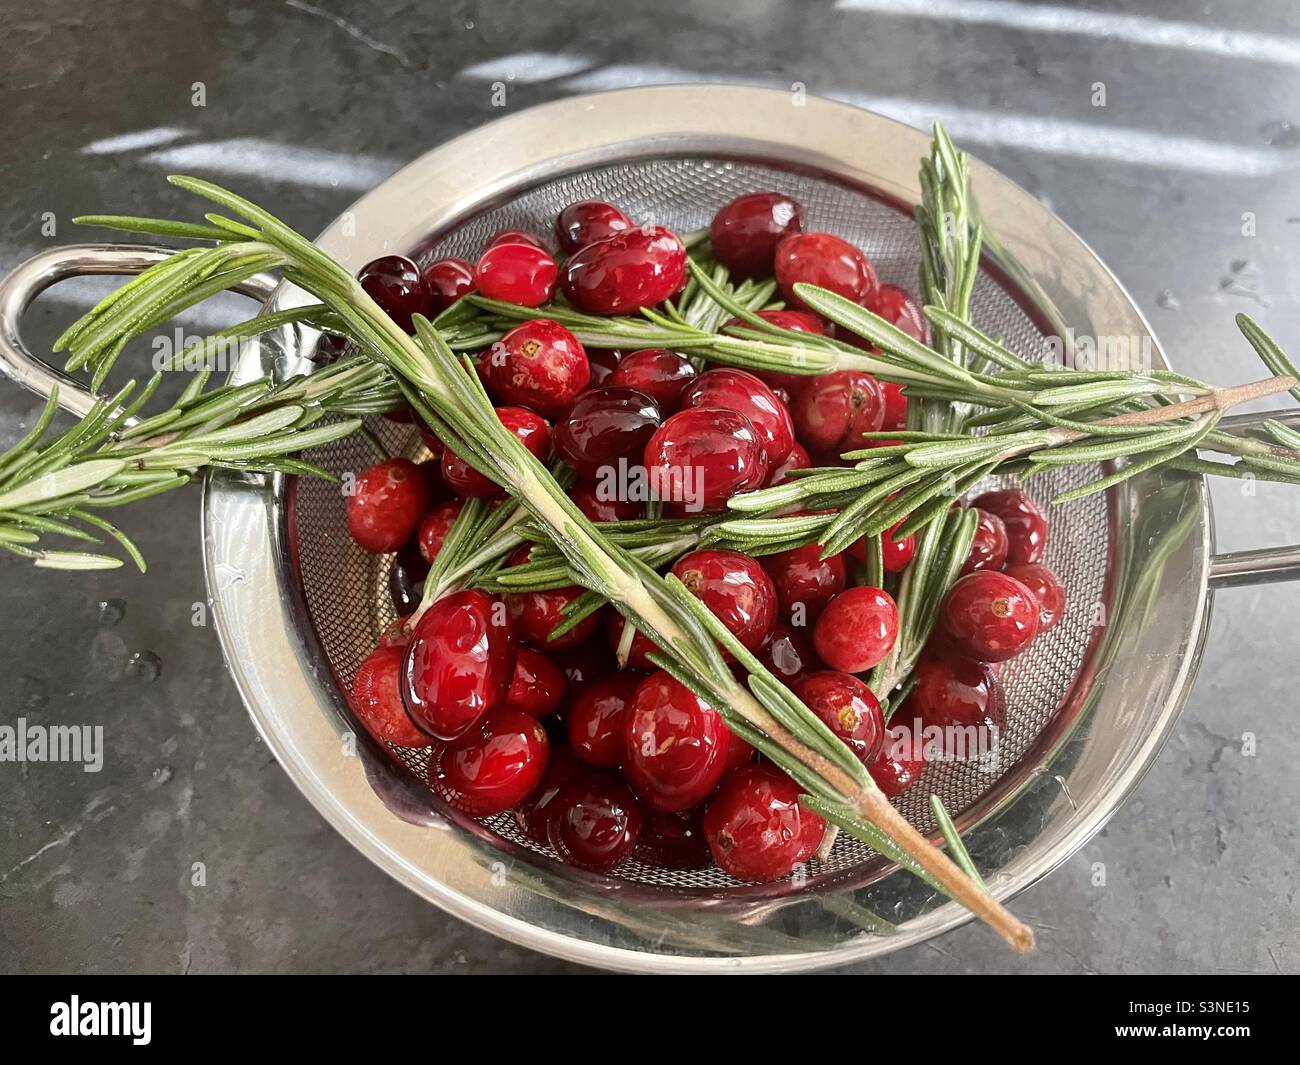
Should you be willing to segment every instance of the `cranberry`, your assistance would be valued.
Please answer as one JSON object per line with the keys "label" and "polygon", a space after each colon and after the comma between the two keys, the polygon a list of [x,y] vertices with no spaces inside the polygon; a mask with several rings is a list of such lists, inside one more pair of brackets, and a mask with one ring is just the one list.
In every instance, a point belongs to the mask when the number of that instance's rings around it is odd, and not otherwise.
{"label": "cranberry", "polygon": [[884,412],[880,430],[897,431],[905,430],[907,423],[908,399],[901,385],[890,382],[881,382],[884,398]]}
{"label": "cranberry", "polygon": [[557,813],[556,799],[566,785],[576,780],[585,779],[591,772],[576,760],[568,749],[562,746],[552,745],[545,769],[537,786],[522,800],[514,804],[513,817],[516,823],[529,839],[542,844],[548,843],[549,820]]}
{"label": "cranberry", "polygon": [[784,404],[763,381],[746,371],[730,368],[720,368],[705,372],[683,391],[681,399],[683,408],[705,407],[735,411],[746,416],[759,434],[771,465],[779,463],[787,457],[794,443],[794,430],[790,415]]}
{"label": "cranberry", "polygon": [[722,550],[697,550],[684,555],[674,564],[671,571],[749,651],[756,651],[770,633],[776,618],[777,592],[772,580],[755,559],[739,552]]}
{"label": "cranberry", "polygon": [[1054,627],[1063,615],[1066,603],[1066,592],[1055,572],[1040,563],[1021,563],[1013,562],[1006,565],[1003,572],[1022,583],[1030,590],[1039,606],[1039,632],[1045,632]]}
{"label": "cranberry", "polygon": [[757,882],[776,880],[789,875],[796,865],[807,860],[817,848],[825,832],[825,821],[798,804],[800,789],[792,780],[771,766],[759,764],[743,767],[728,774],[703,819],[704,832],[715,861],[725,871],[738,879]]}
{"label": "cranberry", "polygon": [[900,573],[906,568],[914,556],[916,545],[915,534],[910,534],[900,539],[895,538],[902,521],[887,529],[882,536],[882,560],[884,570],[889,573]]}
{"label": "cranberry", "polygon": [[888,727],[881,751],[868,768],[875,783],[887,797],[893,798],[903,793],[918,779],[925,764],[925,752],[921,737],[913,735],[912,728],[896,724]]}
{"label": "cranberry", "polygon": [[681,396],[686,387],[695,379],[697,372],[692,364],[683,355],[664,349],[642,349],[626,355],[608,379],[607,384],[632,388],[652,397],[664,414],[675,413],[681,406]]}
{"label": "cranberry", "polygon": [[474,291],[474,267],[466,261],[458,258],[443,258],[431,262],[422,269],[421,276],[430,294],[429,313],[436,315],[470,292]]}
{"label": "cranberry", "polygon": [[566,262],[563,286],[568,300],[577,309],[590,314],[613,315],[635,313],[642,307],[652,307],[675,295],[685,284],[687,251],[680,239],[668,229],[656,226],[642,226],[618,233],[580,249]]}
{"label": "cranberry", "polygon": [[857,673],[872,668],[884,659],[894,647],[898,633],[898,612],[893,598],[882,589],[866,586],[848,588],[832,599],[819,616],[814,631],[814,645],[820,657],[830,668],[849,673]]}
{"label": "cranberry", "polygon": [[616,779],[594,775],[568,783],[553,800],[553,810],[548,819],[548,840],[562,861],[588,870],[603,871],[610,870],[632,851],[641,830],[643,814],[635,798],[625,785]]}
{"label": "cranberry", "polygon": [[403,649],[408,645],[410,637],[410,625],[412,619],[410,615],[397,617],[389,623],[381,634],[378,644],[379,647],[394,647]]}
{"label": "cranberry", "polygon": [[598,200],[587,200],[570,204],[560,211],[555,224],[556,235],[562,249],[566,252],[573,253],[594,242],[605,239],[633,227],[630,218],[616,206]]}
{"label": "cranberry", "polygon": [[598,615],[593,613],[556,640],[548,640],[549,633],[566,620],[562,612],[563,608],[583,593],[583,588],[574,586],[557,589],[513,594],[506,596],[509,611],[519,637],[547,650],[569,648],[584,642],[595,631]]}
{"label": "cranberry", "polygon": [[613,674],[587,685],[572,701],[567,720],[569,744],[575,755],[585,763],[602,768],[617,768],[622,761],[624,754],[624,724],[625,710],[643,679],[643,674],[626,671]]}
{"label": "cranberry", "polygon": [[400,684],[404,647],[380,645],[360,664],[353,685],[351,706],[368,732],[379,741],[412,748],[426,748],[434,741],[414,725],[408,716],[401,697]]}
{"label": "cranberry", "polygon": [[584,348],[568,329],[549,319],[534,319],[511,329],[485,353],[478,363],[480,375],[489,391],[503,403],[525,406],[544,415],[553,416],[568,408],[590,381],[590,366]]}
{"label": "cranberry", "polygon": [[514,672],[516,648],[510,619],[497,600],[473,589],[449,594],[431,605],[420,618],[411,636],[403,665],[402,696],[412,720],[433,737],[446,741],[460,737],[485,714],[503,705]]}
{"label": "cranberry", "polygon": [[420,523],[416,536],[419,552],[425,562],[431,564],[435,559],[452,526],[458,517],[464,505],[464,500],[457,498],[437,505],[424,516]]}
{"label": "cranberry", "polygon": [[838,554],[822,559],[820,545],[814,542],[786,551],[764,556],[763,563],[774,584],[783,618],[799,627],[806,626],[832,598],[844,590],[847,578],[847,569],[843,554]]}
{"label": "cranberry", "polygon": [[826,289],[860,304],[873,293],[876,286],[876,274],[873,266],[859,248],[830,233],[800,233],[785,238],[777,245],[774,262],[775,277],[789,303],[796,307],[804,307],[793,291],[797,282],[806,282]]}
{"label": "cranberry", "polygon": [[796,201],[778,192],[743,194],[721,208],[714,217],[709,232],[713,252],[718,261],[737,278],[771,275],[777,246],[785,237],[801,232],[802,210]]}
{"label": "cranberry", "polygon": [[530,647],[521,645],[517,648],[514,673],[507,691],[505,705],[539,718],[544,717],[556,711],[565,695],[567,686],[564,672],[544,654]]}
{"label": "cranberry", "polygon": [[430,461],[436,465],[440,463],[441,457],[445,448],[442,442],[433,431],[423,424],[417,423],[416,427],[422,442],[429,452],[431,457]]}
{"label": "cranberry", "polygon": [[562,648],[551,653],[552,660],[562,669],[571,693],[579,694],[586,686],[614,671],[616,664],[611,654],[599,643],[589,640],[575,646]]}
{"label": "cranberry", "polygon": [[1012,489],[984,493],[973,500],[973,505],[999,516],[1005,525],[1008,539],[1007,561],[1014,563],[1039,563],[1044,555],[1049,526],[1047,517],[1040,507],[1023,491]]}
{"label": "cranberry", "polygon": [[861,371],[838,371],[811,379],[792,400],[791,415],[800,440],[812,451],[822,453],[855,449],[864,446],[863,433],[880,431],[884,415],[884,392],[874,377]]}
{"label": "cranberry", "polygon": [[393,557],[388,576],[388,589],[391,602],[398,613],[404,615],[413,612],[421,603],[424,583],[430,568],[429,563],[425,561],[415,544],[405,544]]}
{"label": "cranberry", "polygon": [[941,608],[944,624],[955,645],[966,654],[985,662],[1004,661],[1021,652],[1038,632],[1039,604],[1031,590],[1013,577],[992,570],[980,570],[961,578],[952,586]]}
{"label": "cranberry", "polygon": [[803,445],[795,441],[790,452],[780,464],[772,467],[767,480],[767,486],[774,486],[784,483],[790,479],[789,475],[792,470],[811,468],[812,464],[811,458]]}
{"label": "cranberry", "polygon": [[701,822],[701,812],[697,809],[673,812],[650,810],[646,811],[634,855],[639,860],[652,865],[675,870],[690,870],[706,868],[711,861]]}
{"label": "cranberry", "polygon": [[1006,560],[1008,549],[1008,535],[1007,530],[1001,518],[987,511],[978,508],[978,522],[970,550],[961,571],[964,575],[979,570],[999,570]]}
{"label": "cranberry", "polygon": [[543,238],[535,232],[527,229],[508,229],[497,232],[488,242],[487,248],[502,244],[522,244],[529,245],[549,253],[549,247]]}
{"label": "cranberry", "polygon": [[667,673],[659,670],[640,683],[624,716],[625,759],[623,768],[625,777],[641,799],[654,809],[668,811],[683,810],[701,803],[716,786],[724,771],[730,737],[720,714]]}
{"label": "cranberry", "polygon": [[431,503],[432,493],[427,472],[406,458],[392,458],[379,463],[361,472],[356,478],[354,492],[346,498],[346,516],[348,529],[354,541],[364,550],[374,553],[394,552],[411,538],[422,516]]}
{"label": "cranberry", "polygon": [[[762,310],[755,312],[758,317],[771,324],[789,330],[817,335],[826,335],[826,330],[819,318],[810,312],[795,310]],[[754,374],[766,383],[788,402],[788,397],[792,397],[810,380],[810,376],[769,370],[753,370]],[[748,329],[754,327],[740,319],[734,317],[725,324],[724,329],[735,327]]]}
{"label": "cranberry", "polygon": [[806,674],[821,667],[807,630],[790,626],[778,621],[766,642],[760,650],[759,657],[774,676],[789,686]]}
{"label": "cranberry", "polygon": [[[914,675],[916,683],[898,715],[901,724],[911,728],[914,734],[921,735],[929,728],[956,730],[945,735],[942,751],[950,759],[974,756],[996,742],[1005,724],[1005,697],[1001,683],[992,667],[960,655],[928,649],[917,663]],[[925,753],[929,756],[939,753],[928,743]],[[978,737],[967,736],[967,729],[977,730]]]}
{"label": "cranberry", "polygon": [[[544,461],[551,451],[551,433],[549,425],[543,418],[531,411],[520,407],[504,406],[495,408],[498,418],[525,446],[539,461]],[[443,479],[459,495],[482,498],[503,498],[507,493],[487,477],[471,467],[450,448],[445,448],[441,462]]]}
{"label": "cranberry", "polygon": [[905,289],[889,284],[881,284],[863,303],[866,308],[924,344],[929,344],[929,329],[928,322],[919,305]]}
{"label": "cranberry", "polygon": [[535,308],[550,300],[554,294],[558,269],[556,262],[547,250],[526,243],[501,243],[491,245],[480,258],[475,268],[475,285],[479,293],[488,298]]}
{"label": "cranberry", "polygon": [[545,730],[536,719],[517,710],[503,708],[487,715],[461,738],[437,750],[429,764],[429,784],[438,796],[458,810],[475,817],[487,817],[507,810],[524,800],[539,785],[549,756],[550,744]]}
{"label": "cranberry", "polygon": [[755,748],[747,742],[729,730],[728,747],[724,765],[724,772],[728,772],[752,761],[755,754]]}
{"label": "cranberry", "polygon": [[617,349],[605,348],[595,348],[588,352],[588,358],[590,369],[590,378],[589,387],[598,387],[616,383],[608,380],[624,357],[624,353]]}
{"label": "cranberry", "polygon": [[617,473],[620,459],[629,467],[639,466],[647,443],[660,425],[659,410],[652,398],[631,388],[606,387],[591,390],[580,396],[556,429],[555,441],[557,453],[573,467],[580,478],[590,481],[608,479],[610,473]]}
{"label": "cranberry", "polygon": [[[638,630],[634,630],[627,658],[627,665],[636,670],[652,671],[658,668],[647,656],[660,649],[652,641]],[[626,621],[612,606],[606,613],[605,629],[608,649],[612,652],[617,653],[624,632]]]}
{"label": "cranberry", "polygon": [[569,493],[571,500],[588,519],[594,522],[614,522],[641,519],[646,514],[643,502],[616,498],[608,499],[603,497],[612,494],[604,484],[599,486],[588,483],[578,483],[573,486]]}
{"label": "cranberry", "polygon": [[413,330],[412,315],[429,313],[431,302],[431,295],[416,264],[404,256],[391,255],[378,258],[365,265],[357,276],[362,288],[398,326],[409,333]]}
{"label": "cranberry", "polygon": [[722,510],[733,495],[760,487],[766,479],[768,460],[759,435],[748,418],[735,412],[712,408],[697,407],[679,412],[665,421],[646,446],[645,461],[651,490],[657,498],[681,503],[690,512]]}
{"label": "cranberry", "polygon": [[869,687],[859,679],[847,673],[827,670],[808,674],[793,685],[793,691],[836,735],[864,765],[869,766],[877,756],[883,743],[885,730],[883,715],[879,702]]}

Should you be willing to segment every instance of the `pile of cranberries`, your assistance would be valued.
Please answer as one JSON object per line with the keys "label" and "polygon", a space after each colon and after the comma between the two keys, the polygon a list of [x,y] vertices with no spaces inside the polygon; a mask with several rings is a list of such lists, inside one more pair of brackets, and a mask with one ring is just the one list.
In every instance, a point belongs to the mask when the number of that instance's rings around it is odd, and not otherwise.
{"label": "pile of cranberries", "polygon": [[[511,812],[522,832],[572,865],[605,872],[627,858],[680,870],[715,864],[742,881],[784,878],[815,852],[826,825],[798,804],[799,787],[728,729],[719,713],[646,658],[655,646],[638,632],[626,648],[623,618],[610,606],[552,641],[549,637],[580,588],[495,596],[471,589],[440,598],[412,625],[397,621],[358,669],[352,695],[355,713],[378,741],[428,751],[428,784],[450,806],[476,818]],[[641,518],[654,498],[667,516],[720,512],[734,494],[780,483],[795,469],[840,463],[839,452],[863,445],[862,433],[904,428],[908,401],[901,391],[854,370],[810,377],[719,368],[700,371],[682,354],[669,350],[591,351],[560,323],[540,317],[512,329],[477,358],[477,370],[502,422],[541,461],[557,454],[576,474],[572,500],[594,522]],[[861,543],[825,560],[816,544],[758,558],[727,550],[691,550],[671,571],[844,741],[890,795],[917,778],[923,758],[897,754],[878,701],[861,676],[889,655],[898,636],[898,609],[887,590],[855,584],[866,550]],[[676,296],[686,284],[686,247],[670,229],[636,223],[614,204],[590,201],[570,204],[557,217],[552,243],[538,233],[512,229],[493,236],[476,262],[446,258],[422,264],[387,255],[360,271],[363,289],[396,321],[409,328],[413,314],[435,315],[469,292],[531,308],[559,299],[590,315],[630,315]],[[942,606],[943,632],[926,655],[907,706],[928,721],[992,721],[1002,708],[996,668],[1061,616],[1061,584],[1041,563],[1047,521],[1023,493],[997,491],[975,501],[982,514],[968,569]],[[830,233],[804,232],[800,204],[778,193],[753,193],[724,205],[709,227],[713,255],[737,277],[776,276],[789,308],[760,312],[773,325],[818,335],[835,331],[794,298],[794,284],[810,281],[860,303],[926,340],[918,303],[902,290],[882,283],[863,251]],[[500,499],[502,491],[429,434],[427,460],[388,459],[362,472],[347,500],[348,531],[364,551],[392,554],[389,589],[399,616],[410,615],[420,601],[421,583],[467,498]],[[891,533],[884,537],[884,568],[893,575],[908,566],[915,544]]]}

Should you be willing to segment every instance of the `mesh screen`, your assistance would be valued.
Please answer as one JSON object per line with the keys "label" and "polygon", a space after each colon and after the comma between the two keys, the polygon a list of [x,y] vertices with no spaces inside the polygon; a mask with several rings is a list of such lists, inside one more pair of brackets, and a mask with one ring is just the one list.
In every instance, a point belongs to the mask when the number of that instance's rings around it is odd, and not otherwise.
{"label": "mesh screen", "polygon": [[[825,178],[745,162],[692,158],[675,158],[609,166],[545,183],[467,219],[451,232],[434,235],[421,252],[426,255],[458,255],[474,261],[492,234],[504,228],[529,228],[547,234],[560,207],[576,200],[594,198],[619,203],[637,222],[654,221],[682,231],[705,227],[718,207],[745,191],[774,190],[791,194],[804,205],[804,229],[835,232],[866,250],[883,280],[916,291],[919,257],[918,236],[910,215],[859,190]],[[928,764],[920,781],[895,803],[921,832],[933,832],[927,796],[935,792],[957,816],[996,786],[1000,775],[1021,760],[1066,697],[1083,662],[1093,630],[1094,605],[1102,602],[1109,544],[1106,503],[1100,494],[1056,510],[1045,561],[1061,577],[1069,597],[1063,621],[1002,671],[1008,697],[1008,718],[995,767],[953,761]],[[336,485],[309,478],[298,482],[296,516],[301,571],[307,604],[331,668],[342,684],[350,687],[356,668],[394,616],[387,591],[388,556],[376,557],[357,549],[346,533],[344,499]],[[1042,334],[1008,292],[986,273],[975,284],[973,307],[976,323],[1023,355],[1037,358]],[[736,883],[719,870],[669,871],[628,860],[611,874],[647,884],[718,891]],[[307,455],[311,461],[338,473],[360,470],[378,460],[371,445],[356,436]],[[841,834],[826,864],[813,862],[806,875],[846,871],[876,856],[868,846]],[[1026,489],[1044,507],[1053,494],[1096,477],[1096,468],[1078,467],[1035,477]],[[423,449],[413,429],[375,418],[371,427],[390,451],[417,457]],[[492,829],[521,845],[545,852],[517,831],[508,813],[486,822]],[[399,750],[403,762],[423,779],[425,753]]]}

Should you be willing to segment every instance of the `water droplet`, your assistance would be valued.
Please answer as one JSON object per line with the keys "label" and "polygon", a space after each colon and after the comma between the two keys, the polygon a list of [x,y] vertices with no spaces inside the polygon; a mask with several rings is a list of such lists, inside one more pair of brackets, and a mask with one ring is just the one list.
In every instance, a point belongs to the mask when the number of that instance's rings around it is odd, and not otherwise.
{"label": "water droplet", "polygon": [[158,655],[151,651],[146,650],[133,653],[128,660],[126,668],[127,674],[133,677],[150,681],[154,681],[160,676],[162,669],[162,662]]}
{"label": "water droplet", "polygon": [[1172,291],[1168,289],[1164,289],[1159,292],[1156,298],[1157,305],[1163,309],[1172,310],[1179,310],[1181,307],[1181,303]]}
{"label": "water droplet", "polygon": [[122,621],[126,612],[126,602],[119,598],[112,598],[98,602],[98,623],[104,627],[113,627]]}
{"label": "water droplet", "polygon": [[164,764],[155,768],[152,774],[152,779],[155,786],[160,786],[166,784],[173,778],[174,770],[172,766]]}

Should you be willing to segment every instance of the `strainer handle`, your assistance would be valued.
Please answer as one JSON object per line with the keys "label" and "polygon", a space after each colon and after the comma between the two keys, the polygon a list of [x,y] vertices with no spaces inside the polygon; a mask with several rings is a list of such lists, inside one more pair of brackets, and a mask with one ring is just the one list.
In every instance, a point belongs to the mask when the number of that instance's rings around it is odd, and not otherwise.
{"label": "strainer handle", "polygon": [[[1211,560],[1209,582],[1210,588],[1219,588],[1296,580],[1300,580],[1300,545],[1296,545],[1217,554]],[[1223,417],[1218,426],[1222,431],[1241,433],[1260,426],[1265,420],[1274,419],[1295,428],[1300,428],[1300,411],[1268,411]]]}
{"label": "strainer handle", "polygon": [[[52,285],[69,278],[90,275],[135,275],[166,259],[175,250],[157,246],[108,244],[80,244],[56,247],[37,254],[11,271],[0,283],[0,372],[24,387],[47,399],[57,385],[60,408],[80,418],[88,414],[98,398],[78,381],[31,354],[22,341],[19,325],[22,315],[37,296]],[[269,299],[276,285],[276,280],[268,275],[254,275],[234,289],[262,303]]]}

